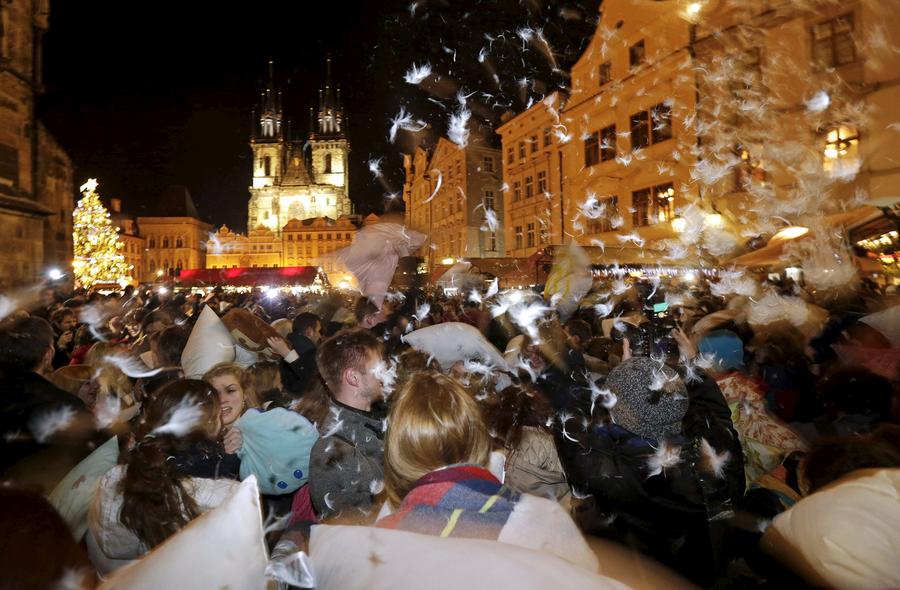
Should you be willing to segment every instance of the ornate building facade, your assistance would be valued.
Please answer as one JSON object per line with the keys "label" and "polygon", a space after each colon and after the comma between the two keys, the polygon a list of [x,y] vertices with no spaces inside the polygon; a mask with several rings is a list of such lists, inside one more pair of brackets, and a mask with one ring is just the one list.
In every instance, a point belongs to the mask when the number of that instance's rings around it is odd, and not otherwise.
{"label": "ornate building facade", "polygon": [[42,91],[42,36],[48,28],[49,0],[23,0],[0,3],[0,236],[0,289],[28,284],[40,279],[49,267],[70,268],[72,257],[72,215],[75,191],[72,165],[68,156],[36,117],[35,100]]}
{"label": "ornate building facade", "polygon": [[334,219],[353,214],[352,204],[347,194],[349,143],[346,136],[346,122],[340,100],[340,92],[333,87],[331,79],[331,58],[327,62],[326,86],[319,93],[319,113],[310,112],[310,132],[308,137],[300,139],[291,137],[286,132],[280,93],[276,88],[273,70],[273,62],[269,61],[269,81],[260,98],[259,116],[250,143],[253,154],[253,167],[248,208],[248,227],[252,232],[261,225],[279,236],[284,226],[293,219],[301,220],[318,217]]}

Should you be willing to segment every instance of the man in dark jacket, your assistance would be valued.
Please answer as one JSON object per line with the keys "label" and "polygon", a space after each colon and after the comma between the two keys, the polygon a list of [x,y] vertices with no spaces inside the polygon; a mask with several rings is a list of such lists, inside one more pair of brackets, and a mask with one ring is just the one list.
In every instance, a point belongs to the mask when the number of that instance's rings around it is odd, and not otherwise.
{"label": "man in dark jacket", "polygon": [[322,334],[322,322],[318,316],[309,312],[304,312],[296,316],[293,320],[291,333],[287,336],[288,346],[276,338],[271,338],[268,343],[273,350],[283,358],[280,368],[282,383],[286,391],[296,397],[302,396],[310,387],[317,374],[316,357],[316,349]]}
{"label": "man in dark jacket", "polygon": [[49,323],[41,318],[30,316],[4,325],[0,332],[0,369],[2,376],[0,383],[0,452],[0,470],[5,471],[16,462],[50,445],[65,445],[71,447],[82,447],[87,454],[86,444],[94,434],[94,418],[80,399],[58,388],[45,378],[51,367],[54,351],[54,333]]}
{"label": "man in dark jacket", "polygon": [[380,491],[384,475],[384,413],[378,404],[383,398],[383,388],[375,372],[382,357],[382,343],[370,331],[358,328],[339,332],[322,343],[317,354],[318,368],[331,394],[328,417],[318,427],[321,436],[314,445],[310,455],[309,492],[315,512],[321,516],[358,511],[369,514],[373,520],[374,498]]}

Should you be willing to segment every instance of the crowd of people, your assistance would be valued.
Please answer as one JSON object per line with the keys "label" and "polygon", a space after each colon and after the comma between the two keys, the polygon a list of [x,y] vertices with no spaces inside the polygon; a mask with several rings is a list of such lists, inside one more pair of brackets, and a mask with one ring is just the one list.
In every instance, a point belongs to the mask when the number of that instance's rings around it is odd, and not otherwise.
{"label": "crowd of people", "polygon": [[[555,556],[573,567],[610,575],[612,555],[595,542],[602,539],[668,568],[673,579],[703,587],[900,587],[900,389],[900,307],[894,295],[865,282],[847,293],[822,295],[792,283],[760,283],[757,295],[723,294],[715,282],[617,277],[596,280],[589,293],[565,312],[533,290],[476,289],[450,294],[416,290],[390,293],[381,307],[343,292],[295,295],[280,291],[227,292],[219,287],[191,294],[147,287],[110,294],[41,290],[38,301],[19,301],[0,324],[0,349],[3,497],[0,520],[3,587],[44,588],[77,571],[77,587],[89,587],[144,555],[226,500],[249,475],[257,478],[267,521],[266,539],[273,559],[308,550],[312,524],[336,523],[450,538],[491,540]],[[243,314],[240,326],[224,321],[235,309]]]}

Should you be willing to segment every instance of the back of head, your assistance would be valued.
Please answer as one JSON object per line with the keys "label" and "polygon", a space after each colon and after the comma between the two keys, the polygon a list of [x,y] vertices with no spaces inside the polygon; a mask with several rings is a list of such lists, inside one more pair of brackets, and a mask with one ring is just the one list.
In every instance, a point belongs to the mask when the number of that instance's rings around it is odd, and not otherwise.
{"label": "back of head", "polygon": [[168,458],[175,452],[189,449],[216,436],[220,422],[218,397],[214,389],[204,381],[184,379],[165,384],[145,405],[137,432],[138,442],[125,458],[126,469],[121,484],[123,503],[120,515],[121,522],[150,547],[157,545],[182,527],[199,513],[199,509],[182,482],[185,477]]}
{"label": "back of head", "polygon": [[578,319],[569,320],[565,325],[565,329],[569,336],[578,339],[580,344],[584,346],[589,342],[592,336],[592,331],[590,326],[586,321]]}
{"label": "back of head", "polygon": [[620,364],[611,371],[605,384],[617,398],[617,402],[610,408],[610,413],[617,424],[644,438],[657,439],[680,434],[682,429],[681,423],[689,404],[685,384],[674,370],[647,357],[635,357]]}
{"label": "back of head", "polygon": [[304,335],[307,330],[314,329],[317,324],[321,322],[320,318],[316,314],[309,312],[304,312],[297,315],[292,322],[292,332],[295,334]]}
{"label": "back of head", "polygon": [[382,343],[371,331],[360,328],[342,330],[319,344],[316,355],[316,360],[319,371],[328,388],[334,393],[339,390],[342,376],[345,370],[352,368],[363,372],[371,350],[381,355]]}
{"label": "back of head", "polygon": [[162,329],[158,334],[156,342],[156,350],[158,358],[159,366],[166,367],[179,366],[181,357],[191,332],[180,326],[174,325]]}
{"label": "back of head", "polygon": [[827,438],[815,443],[806,456],[803,471],[811,493],[857,470],[872,468],[900,468],[900,437],[896,427],[883,427],[877,431],[866,435],[850,435]]}
{"label": "back of head", "polygon": [[63,576],[68,574],[82,581],[83,577],[74,573],[83,570],[90,580],[94,578],[88,557],[74,540],[65,522],[48,501],[38,494],[9,487],[0,487],[0,588],[13,588],[25,590],[41,590],[47,588],[84,587],[80,585],[66,585],[62,583]]}
{"label": "back of head", "polygon": [[851,367],[843,367],[827,373],[817,386],[819,400],[830,416],[835,417],[845,414],[869,416],[877,420],[887,419],[890,413],[893,390],[890,381],[863,368]]}
{"label": "back of head", "polygon": [[476,400],[451,378],[438,372],[427,371],[410,378],[393,400],[385,443],[385,489],[388,497],[396,507],[417,480],[434,470],[451,465],[465,463],[486,466],[491,449],[491,440]]}
{"label": "back of head", "polygon": [[48,321],[36,316],[29,316],[4,324],[0,330],[0,366],[4,370],[16,370],[31,371],[39,368],[48,350],[53,346],[54,336],[52,328]]}

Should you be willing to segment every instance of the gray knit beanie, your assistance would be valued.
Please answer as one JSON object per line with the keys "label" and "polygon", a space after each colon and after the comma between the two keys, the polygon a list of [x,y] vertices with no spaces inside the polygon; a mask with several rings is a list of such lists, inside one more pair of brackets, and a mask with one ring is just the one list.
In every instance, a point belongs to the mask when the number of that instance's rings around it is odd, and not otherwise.
{"label": "gray knit beanie", "polygon": [[669,367],[658,363],[647,357],[635,357],[620,364],[609,373],[606,385],[617,397],[618,401],[610,410],[611,415],[616,423],[643,438],[657,439],[680,434],[682,429],[682,420],[688,409],[688,399],[685,384],[675,371]]}

